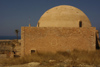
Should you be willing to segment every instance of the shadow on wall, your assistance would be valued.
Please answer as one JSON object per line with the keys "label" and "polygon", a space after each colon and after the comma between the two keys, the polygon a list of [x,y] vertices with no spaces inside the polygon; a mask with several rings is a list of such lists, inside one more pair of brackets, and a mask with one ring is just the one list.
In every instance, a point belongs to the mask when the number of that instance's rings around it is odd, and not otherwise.
{"label": "shadow on wall", "polygon": [[100,49],[99,40],[100,42],[100,40],[97,36],[96,34],[96,49]]}

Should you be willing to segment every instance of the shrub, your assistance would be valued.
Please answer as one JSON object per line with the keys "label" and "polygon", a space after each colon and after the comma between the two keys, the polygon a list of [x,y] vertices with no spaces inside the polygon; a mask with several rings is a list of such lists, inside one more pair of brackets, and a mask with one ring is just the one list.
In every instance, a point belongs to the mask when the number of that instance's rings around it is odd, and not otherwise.
{"label": "shrub", "polygon": [[59,51],[56,53],[49,53],[51,52],[45,53],[36,53],[32,55],[28,55],[21,58],[12,58],[0,61],[1,64],[6,65],[12,65],[23,64],[31,62],[37,62],[44,63],[45,61],[45,63],[50,65],[49,60],[56,60],[56,62],[54,63],[61,62],[62,62],[68,59],[73,61],[70,62],[70,64],[74,66],[82,63],[84,64],[99,65],[100,63],[100,50],[94,51],[81,51],[75,50],[71,52],[65,52]]}

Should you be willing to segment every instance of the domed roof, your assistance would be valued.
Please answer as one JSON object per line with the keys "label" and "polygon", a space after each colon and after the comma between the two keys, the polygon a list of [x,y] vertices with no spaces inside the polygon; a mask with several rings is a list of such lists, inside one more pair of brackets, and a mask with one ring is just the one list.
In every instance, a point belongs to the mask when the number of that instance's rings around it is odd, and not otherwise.
{"label": "domed roof", "polygon": [[38,22],[37,27],[80,27],[78,26],[87,27],[91,27],[91,25],[90,21],[86,15],[79,9],[75,7],[67,5],[59,5],[61,6],[57,6],[52,8],[48,10],[43,14]]}

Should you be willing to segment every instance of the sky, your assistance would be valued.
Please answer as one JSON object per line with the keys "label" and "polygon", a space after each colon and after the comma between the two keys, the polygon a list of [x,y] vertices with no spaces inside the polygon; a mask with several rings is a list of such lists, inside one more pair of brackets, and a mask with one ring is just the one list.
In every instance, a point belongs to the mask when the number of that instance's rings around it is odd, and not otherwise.
{"label": "sky", "polygon": [[19,31],[19,37],[21,33],[21,27],[24,26],[28,26],[30,22],[31,26],[35,26],[34,27],[36,26],[38,21],[43,14],[44,12],[53,7],[61,5],[70,5],[78,8],[84,12],[88,17],[90,20],[93,27],[96,27],[97,30],[100,30],[100,0],[0,0],[0,36],[16,36],[15,31],[17,28]]}

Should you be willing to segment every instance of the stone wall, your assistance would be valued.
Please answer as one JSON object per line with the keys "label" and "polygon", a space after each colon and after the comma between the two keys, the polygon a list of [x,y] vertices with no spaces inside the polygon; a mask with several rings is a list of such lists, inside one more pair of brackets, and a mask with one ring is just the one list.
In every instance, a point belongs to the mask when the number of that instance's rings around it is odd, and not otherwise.
{"label": "stone wall", "polygon": [[80,28],[74,28],[58,27],[22,27],[21,30],[21,52],[22,56],[25,55],[31,54],[31,50],[34,50],[38,52],[53,52],[55,53],[57,51],[71,51],[75,49],[80,50],[86,50],[90,51],[94,50],[92,51],[96,50],[96,28],[94,27],[84,28],[86,27]]}
{"label": "stone wall", "polygon": [[0,40],[0,53],[7,51],[12,51],[12,43],[10,39],[9,41],[7,40],[3,41],[5,40]]}

